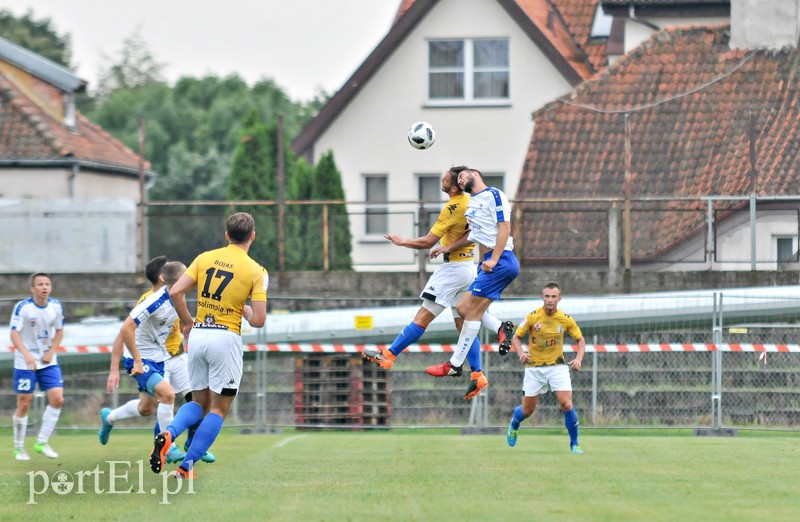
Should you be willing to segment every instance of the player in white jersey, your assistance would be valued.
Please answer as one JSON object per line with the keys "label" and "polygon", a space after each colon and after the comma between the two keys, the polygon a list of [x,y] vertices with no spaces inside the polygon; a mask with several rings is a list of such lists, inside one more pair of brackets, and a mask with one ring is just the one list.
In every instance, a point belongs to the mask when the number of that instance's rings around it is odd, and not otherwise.
{"label": "player in white jersey", "polygon": [[[466,169],[459,174],[458,185],[471,196],[465,214],[470,230],[468,235],[445,247],[440,247],[432,253],[445,253],[469,240],[478,244],[480,262],[477,276],[470,287],[470,291],[462,296],[457,305],[457,311],[464,320],[457,345],[451,359],[447,362],[426,368],[426,372],[437,377],[458,374],[472,343],[479,333],[482,317],[492,302],[500,298],[501,293],[519,274],[519,263],[513,252],[513,239],[510,234],[511,207],[505,194],[497,188],[487,186],[478,170]],[[475,392],[488,386],[488,379],[481,373],[477,380],[472,378],[467,392]],[[507,353],[509,347],[501,343],[501,354]]]}
{"label": "player in white jersey", "polygon": [[14,367],[14,388],[17,395],[17,407],[13,417],[14,455],[17,460],[30,460],[24,448],[24,443],[28,419],[27,415],[31,404],[36,384],[46,394],[48,403],[43,414],[41,427],[34,450],[48,458],[57,458],[58,454],[51,448],[48,442],[58,420],[63,403],[63,380],[60,368],[57,363],[56,352],[63,338],[64,317],[61,302],[50,297],[52,287],[50,275],[43,273],[35,273],[30,280],[32,297],[21,301],[15,305],[10,322],[10,339],[16,349]]}
{"label": "player in white jersey", "polygon": [[164,379],[164,363],[170,357],[165,347],[165,341],[178,317],[177,313],[169,297],[169,289],[186,270],[185,265],[176,261],[165,263],[162,272],[165,285],[155,291],[142,301],[132,310],[119,331],[127,351],[124,358],[125,367],[130,376],[137,381],[140,394],[139,400],[133,400],[113,410],[106,408],[101,411],[102,426],[98,434],[101,444],[107,444],[111,430],[116,422],[125,419],[151,415],[155,409],[159,424],[165,426],[172,422],[174,407],[175,393],[169,382]]}

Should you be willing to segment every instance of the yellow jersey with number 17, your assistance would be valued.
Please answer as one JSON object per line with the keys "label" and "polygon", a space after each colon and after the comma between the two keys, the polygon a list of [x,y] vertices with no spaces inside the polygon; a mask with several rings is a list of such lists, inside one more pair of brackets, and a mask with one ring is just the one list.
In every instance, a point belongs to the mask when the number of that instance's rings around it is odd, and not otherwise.
{"label": "yellow jersey with number 17", "polygon": [[255,261],[240,247],[233,245],[205,252],[199,255],[184,272],[197,283],[197,310],[194,328],[222,329],[240,334],[243,308],[248,298],[253,302],[266,302],[269,279],[267,271]]}

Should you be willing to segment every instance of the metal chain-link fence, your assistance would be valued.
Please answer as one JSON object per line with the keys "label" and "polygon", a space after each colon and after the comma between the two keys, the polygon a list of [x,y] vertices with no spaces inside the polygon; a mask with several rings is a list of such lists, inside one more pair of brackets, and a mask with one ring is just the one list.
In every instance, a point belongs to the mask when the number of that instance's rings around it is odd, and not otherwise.
{"label": "metal chain-link fence", "polygon": [[[561,307],[578,320],[588,344],[581,372],[572,372],[574,403],[583,425],[623,427],[724,427],[797,429],[800,418],[800,347],[797,342],[799,298],[792,295],[795,288],[780,287],[764,296],[744,289],[738,291],[565,298]],[[372,428],[415,426],[504,426],[520,400],[523,369],[514,352],[502,357],[495,351],[495,335],[484,330],[483,368],[491,384],[473,402],[462,399],[468,383],[467,367],[462,378],[430,378],[424,367],[448,360],[457,336],[451,322],[445,329],[433,329],[420,340],[438,344],[414,345],[401,354],[389,372],[361,358],[363,343],[388,343],[402,327],[381,328],[379,313],[395,308],[374,307],[373,328],[362,331],[357,338],[315,343],[286,341],[275,327],[250,339],[245,359],[243,384],[228,423],[268,428],[277,426]],[[133,380],[125,378],[113,395],[105,392],[109,356],[103,343],[77,350],[89,353],[60,355],[65,381],[65,404],[59,425],[86,427],[98,426],[98,412],[103,406],[117,406],[137,395]],[[562,426],[564,422],[553,394],[542,396],[535,413],[527,423],[536,426]],[[536,299],[523,299],[493,304],[497,316],[517,322],[541,302]],[[0,358],[0,408],[10,413],[15,405],[10,357]],[[303,318],[309,330],[332,311],[319,311]],[[269,317],[271,321],[286,322],[292,313]],[[575,356],[568,338],[567,359]],[[35,403],[41,412],[43,399],[40,395]],[[150,419],[129,425],[148,426]],[[30,414],[30,421],[38,422],[37,413]],[[406,325],[414,314],[404,314]]]}

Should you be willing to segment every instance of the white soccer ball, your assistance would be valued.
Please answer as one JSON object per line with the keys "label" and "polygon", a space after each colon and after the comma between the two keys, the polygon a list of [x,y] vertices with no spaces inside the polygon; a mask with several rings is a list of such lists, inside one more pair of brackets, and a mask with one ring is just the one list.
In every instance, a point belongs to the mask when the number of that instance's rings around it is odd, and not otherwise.
{"label": "white soccer ball", "polygon": [[423,150],[433,146],[436,136],[434,129],[429,123],[420,121],[413,124],[409,130],[408,135],[408,140],[412,147]]}

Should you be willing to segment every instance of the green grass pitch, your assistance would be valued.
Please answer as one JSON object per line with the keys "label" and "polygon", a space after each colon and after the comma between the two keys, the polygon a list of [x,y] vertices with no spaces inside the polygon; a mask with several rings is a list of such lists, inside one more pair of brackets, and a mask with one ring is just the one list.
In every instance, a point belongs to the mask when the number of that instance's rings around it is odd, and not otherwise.
{"label": "green grass pitch", "polygon": [[[152,435],[144,430],[114,430],[108,446],[100,446],[94,431],[62,432],[50,441],[61,457],[53,460],[32,453],[33,439],[28,439],[29,462],[13,461],[10,429],[0,430],[7,449],[0,472],[0,520],[192,520],[366,521],[385,520],[447,521],[451,520],[622,521],[767,520],[771,522],[800,519],[800,494],[797,490],[800,433],[744,433],[732,438],[694,437],[684,433],[583,430],[580,439],[585,455],[571,455],[564,430],[522,429],[516,448],[507,447],[504,435],[461,435],[452,430],[401,430],[385,432],[287,431],[276,434],[245,435],[226,427],[212,448],[219,460],[213,464],[198,463],[191,491],[185,483],[181,491],[149,470],[147,458],[152,446]],[[54,491],[71,482],[70,492]],[[84,474],[80,493],[77,477]],[[109,477],[113,460],[115,479]]]}

